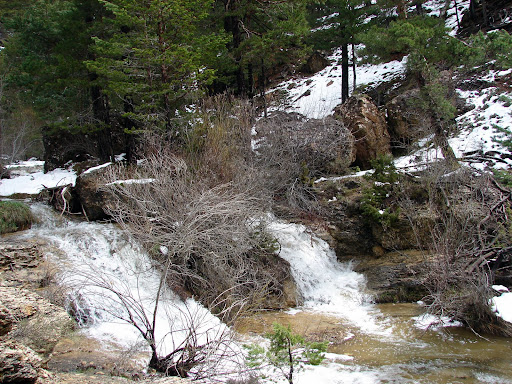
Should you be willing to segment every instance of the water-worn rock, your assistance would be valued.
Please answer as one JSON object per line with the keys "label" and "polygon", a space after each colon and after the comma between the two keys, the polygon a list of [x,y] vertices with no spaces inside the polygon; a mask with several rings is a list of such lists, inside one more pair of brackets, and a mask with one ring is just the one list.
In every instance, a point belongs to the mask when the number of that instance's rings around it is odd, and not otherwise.
{"label": "water-worn rock", "polygon": [[2,340],[0,343],[0,383],[25,384],[29,384],[36,383],[40,384],[53,382],[51,375],[41,367],[42,361],[31,349],[13,340]]}
{"label": "water-worn rock", "polygon": [[356,271],[364,274],[367,280],[367,287],[375,293],[376,301],[381,303],[390,302],[414,302],[419,300],[427,295],[426,287],[421,283],[425,277],[426,263],[425,254],[419,251],[408,251],[383,253],[378,257],[365,257],[359,260],[355,268]]}
{"label": "water-worn rock", "polygon": [[104,210],[110,196],[106,192],[101,190],[101,180],[105,172],[107,167],[97,167],[90,170],[83,172],[78,176],[74,190],[74,193],[80,206],[79,209],[85,212],[88,220],[101,220],[110,218]]}
{"label": "water-worn rock", "polygon": [[351,132],[355,138],[356,158],[354,164],[364,169],[368,169],[371,165],[371,161],[380,155],[384,155],[391,154],[390,145],[390,136],[387,129],[387,124],[383,113],[380,112],[368,95],[353,95],[344,103],[340,106],[336,107],[335,114]]}

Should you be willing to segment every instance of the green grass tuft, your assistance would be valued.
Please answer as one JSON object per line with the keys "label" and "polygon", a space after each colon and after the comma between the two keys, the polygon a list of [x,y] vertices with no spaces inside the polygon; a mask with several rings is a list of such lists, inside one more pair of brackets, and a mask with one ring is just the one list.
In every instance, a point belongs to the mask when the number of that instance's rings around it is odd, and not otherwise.
{"label": "green grass tuft", "polygon": [[26,229],[31,227],[33,221],[33,217],[29,206],[21,202],[7,201],[0,201],[0,234],[8,233]]}

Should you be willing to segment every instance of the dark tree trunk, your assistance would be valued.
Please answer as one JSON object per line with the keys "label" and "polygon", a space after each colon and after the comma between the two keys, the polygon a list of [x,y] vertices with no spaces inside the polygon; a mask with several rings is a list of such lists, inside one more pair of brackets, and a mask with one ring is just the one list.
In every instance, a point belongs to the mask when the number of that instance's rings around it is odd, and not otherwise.
{"label": "dark tree trunk", "polygon": [[106,96],[102,94],[100,87],[96,86],[92,86],[90,91],[92,100],[93,114],[96,121],[104,127],[97,134],[98,156],[103,161],[110,161],[114,159],[113,146],[112,131],[108,100]]}
{"label": "dark tree trunk", "polygon": [[261,96],[264,112],[264,117],[267,118],[267,108],[265,92],[266,92],[266,83],[265,85],[266,79],[265,68],[264,64],[264,60],[262,57],[261,62],[261,78],[259,83],[260,89],[260,98]]}
{"label": "dark tree trunk", "polygon": [[475,1],[477,0],[470,0],[469,12],[471,20],[473,20],[474,21],[476,17],[475,6]]}
{"label": "dark tree trunk", "polygon": [[482,9],[483,15],[483,25],[487,27],[488,25],[489,27],[489,20],[487,11],[486,0],[481,0]]}
{"label": "dark tree trunk", "polygon": [[342,46],[342,81],[341,88],[342,104],[348,99],[349,95],[349,60],[348,47],[348,43],[344,43]]}
{"label": "dark tree trunk", "polygon": [[357,66],[357,60],[355,44],[353,42],[351,46],[352,50],[352,62],[353,82],[353,92],[355,92],[357,85],[357,70],[356,72]]}
{"label": "dark tree trunk", "polygon": [[415,0],[413,4],[415,5],[416,9],[416,13],[421,16],[422,15],[424,14],[424,10],[422,4],[422,0]]}

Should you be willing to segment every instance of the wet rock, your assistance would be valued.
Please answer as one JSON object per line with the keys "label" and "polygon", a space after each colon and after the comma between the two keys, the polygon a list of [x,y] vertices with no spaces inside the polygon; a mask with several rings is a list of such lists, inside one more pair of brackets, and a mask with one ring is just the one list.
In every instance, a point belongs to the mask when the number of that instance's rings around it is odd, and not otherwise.
{"label": "wet rock", "polygon": [[428,294],[425,287],[422,282],[425,277],[425,268],[427,261],[424,254],[420,251],[408,250],[409,251],[393,252],[386,253],[377,258],[371,257],[366,257],[359,260],[354,270],[364,274],[367,280],[367,287],[374,292],[376,301],[381,303],[392,302],[415,302],[420,300]]}
{"label": "wet rock", "polygon": [[390,145],[390,136],[387,129],[387,124],[383,113],[379,111],[377,107],[369,97],[365,95],[353,95],[343,104],[335,109],[335,114],[350,131],[355,138],[355,142],[356,156],[354,164],[364,169],[369,169],[371,165],[371,161],[381,155],[391,154]]}
{"label": "wet rock", "polygon": [[96,167],[84,172],[83,172],[78,176],[74,190],[74,195],[75,195],[79,205],[79,211],[83,211],[87,217],[88,220],[101,220],[108,219],[109,215],[105,212],[104,208],[107,204],[109,199],[109,194],[101,190],[102,183],[101,181],[108,167]]}
{"label": "wet rock", "polygon": [[41,368],[42,360],[29,348],[13,340],[4,340],[0,342],[0,383],[25,384],[29,384],[36,383],[40,384],[53,382],[51,376],[48,372]]}

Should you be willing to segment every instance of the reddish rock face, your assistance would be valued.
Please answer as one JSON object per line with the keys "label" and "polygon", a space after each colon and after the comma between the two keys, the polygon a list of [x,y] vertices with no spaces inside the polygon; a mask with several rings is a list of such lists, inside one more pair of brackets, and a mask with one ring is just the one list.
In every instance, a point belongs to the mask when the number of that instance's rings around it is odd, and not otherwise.
{"label": "reddish rock face", "polygon": [[356,158],[354,164],[364,169],[370,168],[372,160],[381,155],[391,154],[390,143],[390,137],[384,115],[378,109],[369,97],[365,95],[353,95],[345,103],[335,109],[335,114],[350,131],[355,138]]}

